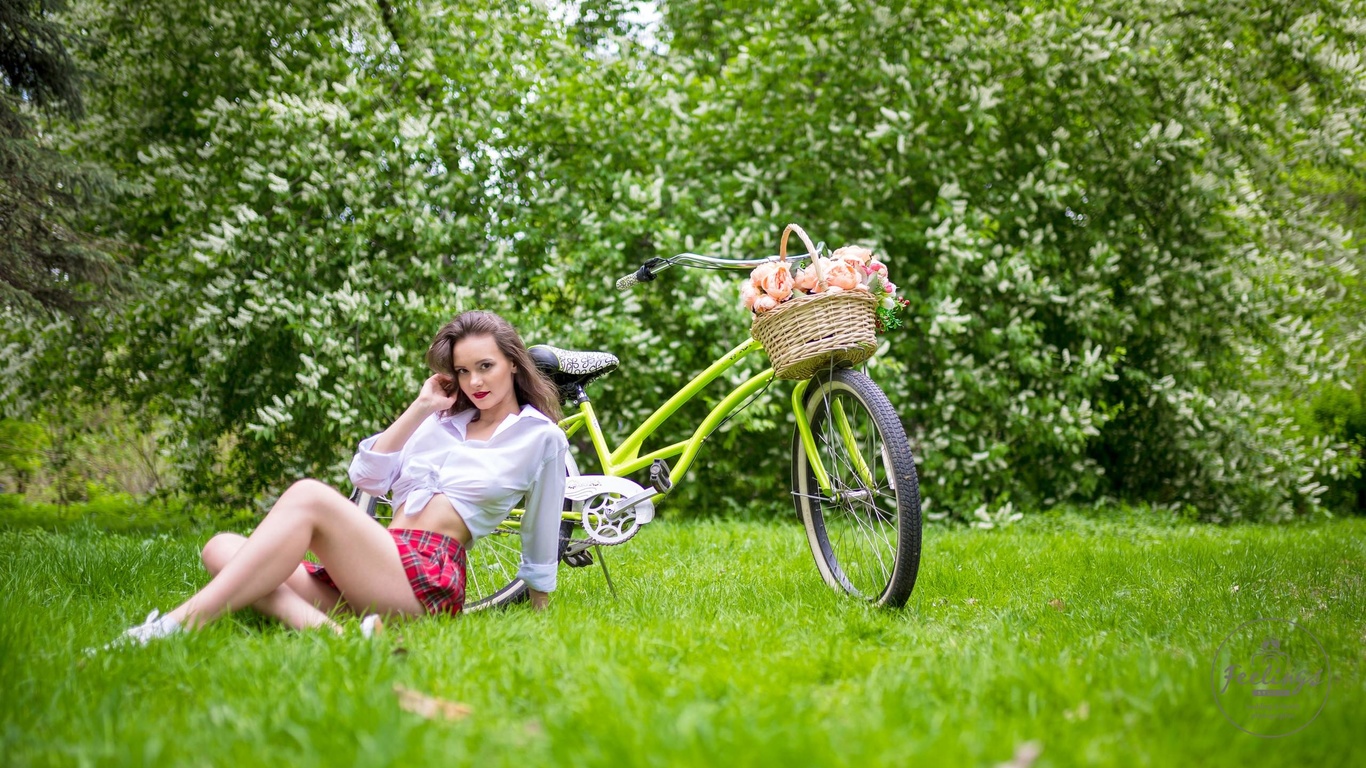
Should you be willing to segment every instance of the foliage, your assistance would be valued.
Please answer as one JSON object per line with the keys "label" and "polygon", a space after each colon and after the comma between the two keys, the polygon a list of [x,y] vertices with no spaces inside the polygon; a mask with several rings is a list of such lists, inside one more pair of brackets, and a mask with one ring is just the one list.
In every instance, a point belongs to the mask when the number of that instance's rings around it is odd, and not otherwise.
{"label": "foliage", "polygon": [[34,501],[55,501],[62,504],[93,499],[106,493],[126,494],[143,498],[174,493],[175,486],[170,477],[165,422],[151,418],[145,413],[133,412],[117,403],[92,403],[88,393],[77,390],[69,394],[70,403],[66,407],[48,411],[41,422],[46,442],[41,469],[37,473],[26,497]]}
{"label": "foliage", "polygon": [[[98,351],[80,361],[104,390],[175,424],[186,488],[199,495],[257,496],[307,473],[336,480],[356,439],[385,425],[415,391],[429,334],[456,310],[478,306],[508,314],[530,341],[615,351],[624,369],[592,392],[614,436],[743,337],[747,319],[732,298],[742,275],[669,272],[646,291],[618,294],[611,283],[648,257],[690,250],[733,256],[773,253],[783,224],[795,220],[819,238],[874,246],[913,305],[869,372],[887,389],[914,434],[930,510],[992,521],[1015,509],[1116,497],[1197,509],[1209,518],[1280,517],[1315,507],[1352,462],[1340,441],[1293,413],[1313,388],[1339,382],[1362,331],[1347,289],[1357,246],[1320,205],[1306,205],[1291,179],[1361,174],[1364,14],[1359,1],[1221,4],[1193,0],[949,4],[670,2],[656,34],[629,34],[620,3],[575,3],[567,21],[521,4],[414,2],[220,3],[160,0],[128,8],[77,2],[63,22],[80,34],[79,59],[102,74],[87,100],[93,119],[61,133],[68,154],[117,168],[132,190],[104,220],[110,234],[141,245],[135,274],[147,295],[94,330],[9,323],[7,409],[13,416],[41,403],[67,348]],[[687,512],[786,505],[789,408],[778,387],[716,434],[675,504]],[[678,440],[720,397],[691,405],[661,439]],[[726,379],[734,385],[759,369],[757,358]]]}
{"label": "foliage", "polygon": [[[52,0],[3,0],[0,4],[0,74],[6,87],[23,99],[41,107],[56,108],[74,117],[79,117],[83,111],[76,70],[63,41],[63,31],[49,16],[59,9],[60,3]],[[9,108],[12,104],[4,104],[2,108]]]}
{"label": "foliage", "polygon": [[[43,450],[47,445],[47,436],[40,425],[13,419],[0,419],[0,479],[8,480],[14,483],[13,489],[22,492],[31,477],[42,465]],[[0,489],[8,490],[4,486],[0,484]]]}
{"label": "foliage", "polygon": [[1312,416],[1324,434],[1333,436],[1356,452],[1359,460],[1355,470],[1331,485],[1330,493],[1337,497],[1331,499],[1331,507],[1366,512],[1366,453],[1366,366],[1360,366],[1353,390],[1347,390],[1337,386],[1325,387],[1312,402]]}
{"label": "foliage", "polygon": [[132,412],[117,402],[96,403],[87,392],[76,390],[65,394],[66,405],[44,411],[37,420],[0,419],[0,489],[21,493],[28,501],[67,504],[111,493],[143,498],[174,495],[177,491],[168,456],[174,445],[168,434],[168,424],[145,413]]}
{"label": "foliage", "polygon": [[[1212,517],[1281,516],[1311,506],[1350,462],[1331,441],[1288,420],[1291,405],[1322,379],[1340,379],[1361,322],[1341,285],[1355,252],[1347,235],[1294,193],[1283,174],[1306,163],[1361,174],[1363,9],[1359,3],[1214,4],[1201,2],[975,3],[933,7],[791,2],[766,4],[671,3],[664,6],[673,59],[687,98],[677,105],[670,179],[706,180],[673,196],[672,218],[725,249],[756,250],[770,237],[773,218],[824,222],[842,241],[855,233],[911,274],[898,280],[912,300],[912,333],[891,338],[889,387],[917,435],[931,505],[965,513],[1112,496],[1196,507]],[[1329,338],[1314,320],[1350,318],[1345,333]]]}

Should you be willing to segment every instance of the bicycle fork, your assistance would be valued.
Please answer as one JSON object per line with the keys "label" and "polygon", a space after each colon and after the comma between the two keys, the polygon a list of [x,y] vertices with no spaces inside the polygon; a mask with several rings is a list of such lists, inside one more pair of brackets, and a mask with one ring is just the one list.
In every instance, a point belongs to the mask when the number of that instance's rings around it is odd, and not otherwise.
{"label": "bicycle fork", "polygon": [[[819,488],[826,498],[836,502],[844,501],[849,494],[862,495],[868,491],[856,491],[846,492],[835,488],[823,463],[811,427],[804,401],[811,379],[799,381],[792,391],[792,404],[802,445]],[[853,470],[867,490],[874,487],[873,473],[865,462],[841,401],[832,398],[827,416],[827,432],[833,426],[834,438],[840,440],[853,463]]]}

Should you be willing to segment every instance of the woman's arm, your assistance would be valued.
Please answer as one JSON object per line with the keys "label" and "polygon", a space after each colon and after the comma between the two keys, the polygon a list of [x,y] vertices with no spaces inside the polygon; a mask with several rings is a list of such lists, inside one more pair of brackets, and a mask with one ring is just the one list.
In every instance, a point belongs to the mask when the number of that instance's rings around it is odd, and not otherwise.
{"label": "woman's arm", "polygon": [[445,395],[445,388],[450,378],[439,374],[431,377],[425,382],[417,398],[393,424],[383,432],[362,441],[349,469],[350,478],[355,487],[375,495],[386,494],[398,478],[400,451],[418,428],[432,413],[449,407],[455,398]]}
{"label": "woman's arm", "polygon": [[518,576],[526,582],[533,608],[540,610],[548,605],[548,593],[555,589],[558,566],[560,521],[566,482],[565,458],[567,453],[567,443],[562,434],[557,436],[552,455],[542,464],[528,496],[522,530],[522,556]]}
{"label": "woman's arm", "polygon": [[418,396],[400,416],[378,437],[371,449],[378,453],[392,453],[400,451],[415,431],[431,414],[450,408],[456,399],[454,395],[445,393],[448,386],[454,391],[453,383],[450,377],[442,374],[434,374],[425,381]]}

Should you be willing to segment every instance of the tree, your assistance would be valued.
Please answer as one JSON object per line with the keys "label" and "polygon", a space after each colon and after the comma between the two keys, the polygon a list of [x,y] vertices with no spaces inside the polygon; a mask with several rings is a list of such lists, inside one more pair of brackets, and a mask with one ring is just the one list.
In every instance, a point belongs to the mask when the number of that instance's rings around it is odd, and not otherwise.
{"label": "tree", "polygon": [[103,298],[117,281],[111,254],[113,244],[81,226],[88,206],[99,202],[109,192],[112,180],[99,170],[76,163],[53,149],[35,125],[34,112],[44,112],[76,120],[84,111],[79,85],[79,73],[65,46],[63,29],[50,17],[60,5],[50,0],[0,0],[0,228],[6,235],[0,242],[0,311],[32,311],[39,308],[73,313]]}

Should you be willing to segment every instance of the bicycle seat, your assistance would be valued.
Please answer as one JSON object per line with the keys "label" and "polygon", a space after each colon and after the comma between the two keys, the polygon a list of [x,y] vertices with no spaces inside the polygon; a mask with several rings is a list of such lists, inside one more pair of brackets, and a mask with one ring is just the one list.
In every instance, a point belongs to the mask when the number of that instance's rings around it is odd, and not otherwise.
{"label": "bicycle seat", "polygon": [[528,348],[528,352],[540,371],[547,375],[557,387],[563,400],[570,401],[577,399],[580,390],[590,382],[616,369],[619,363],[618,358],[610,353],[595,351],[580,351],[566,350],[547,345],[535,345]]}

